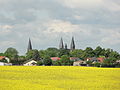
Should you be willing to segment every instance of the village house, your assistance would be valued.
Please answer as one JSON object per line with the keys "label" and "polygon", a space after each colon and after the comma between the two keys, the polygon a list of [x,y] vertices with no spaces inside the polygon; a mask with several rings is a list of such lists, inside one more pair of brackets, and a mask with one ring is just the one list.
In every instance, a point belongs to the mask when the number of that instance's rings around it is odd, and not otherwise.
{"label": "village house", "polygon": [[117,59],[116,64],[120,64],[120,60],[118,60]]}
{"label": "village house", "polygon": [[102,57],[96,58],[97,57],[93,57],[91,58],[87,58],[86,62],[87,61],[92,61],[94,63],[98,62],[101,63],[106,59]]}
{"label": "village house", "polygon": [[81,60],[77,61],[76,60],[73,64],[73,66],[86,66],[86,62]]}
{"label": "village house", "polygon": [[26,61],[23,63],[23,66],[36,66],[37,65],[37,61],[31,59]]}
{"label": "village house", "polygon": [[10,59],[9,58],[4,56],[0,56],[0,66],[11,66],[12,64],[11,62],[10,64]]}

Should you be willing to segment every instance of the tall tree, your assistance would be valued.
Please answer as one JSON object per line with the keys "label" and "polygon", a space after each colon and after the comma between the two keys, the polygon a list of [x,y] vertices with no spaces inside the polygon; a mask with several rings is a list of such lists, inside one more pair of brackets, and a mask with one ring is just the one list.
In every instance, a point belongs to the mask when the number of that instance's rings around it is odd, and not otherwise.
{"label": "tall tree", "polygon": [[4,54],[6,54],[4,55],[10,58],[10,62],[14,64],[14,65],[18,65],[18,56],[19,58],[18,51],[14,48],[11,47],[7,49]]}
{"label": "tall tree", "polygon": [[14,48],[11,47],[7,49],[4,54],[10,58],[18,55],[18,51]]}
{"label": "tall tree", "polygon": [[60,57],[64,55],[68,55],[69,57],[70,53],[70,50],[66,49],[68,50],[64,49],[60,49],[58,53],[58,57]]}
{"label": "tall tree", "polygon": [[93,49],[91,47],[87,47],[84,51],[82,55],[82,59],[83,57],[84,59],[90,57],[94,57],[95,55]]}
{"label": "tall tree", "polygon": [[76,57],[81,58],[83,53],[83,50],[81,49],[77,49],[70,52],[70,54],[71,57]]}
{"label": "tall tree", "polygon": [[103,49],[99,46],[97,47],[96,48],[94,51],[96,57],[98,57],[102,55],[102,51]]}
{"label": "tall tree", "polygon": [[38,50],[35,49],[33,50],[28,51],[27,55],[26,53],[26,58],[29,59],[40,60],[40,56]]}

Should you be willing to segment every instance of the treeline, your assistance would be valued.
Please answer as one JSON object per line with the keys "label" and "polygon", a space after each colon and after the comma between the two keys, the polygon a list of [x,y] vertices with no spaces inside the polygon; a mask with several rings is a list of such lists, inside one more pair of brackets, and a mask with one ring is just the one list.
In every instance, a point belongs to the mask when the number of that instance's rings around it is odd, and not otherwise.
{"label": "treeline", "polygon": [[[35,49],[30,51],[23,56],[19,56],[18,51],[14,48],[8,48],[4,53],[0,53],[0,56],[6,56],[10,58],[10,62],[14,64],[15,65],[22,65],[24,61],[31,59],[38,61],[38,65],[43,65],[41,64],[48,65],[72,65],[73,62],[70,62],[68,58],[70,57],[77,57],[81,59],[82,60],[86,60],[87,58],[94,57],[104,57],[106,58],[105,62],[105,66],[107,64],[112,64],[116,62],[116,60],[119,60],[120,58],[120,54],[117,52],[113,50],[108,48],[108,49],[103,48],[99,46],[94,49],[90,47],[88,47],[84,50],[80,49],[78,49],[71,51],[68,49],[61,49],[53,48],[49,48],[45,50],[37,50]],[[50,57],[59,57],[61,58],[60,62],[56,61],[57,62],[53,62],[51,59],[50,61]],[[66,59],[66,63],[65,61]],[[68,59],[68,62],[67,60]],[[67,63],[69,64],[66,64]]]}

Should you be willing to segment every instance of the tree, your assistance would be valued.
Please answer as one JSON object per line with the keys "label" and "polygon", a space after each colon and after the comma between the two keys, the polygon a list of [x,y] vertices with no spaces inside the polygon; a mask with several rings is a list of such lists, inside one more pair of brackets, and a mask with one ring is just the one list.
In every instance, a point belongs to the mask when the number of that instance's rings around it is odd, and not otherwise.
{"label": "tree", "polygon": [[114,58],[119,59],[120,57],[119,53],[115,51],[111,51],[109,55],[110,58]]}
{"label": "tree", "polygon": [[84,58],[93,57],[95,56],[93,49],[91,47],[87,47],[84,51],[82,55],[81,54],[82,58],[86,59]]}
{"label": "tree", "polygon": [[70,52],[70,56],[72,57],[76,57],[81,58],[82,54],[83,54],[83,50],[79,49],[75,49],[77,50],[72,50],[74,51]]}
{"label": "tree", "polygon": [[41,61],[37,61],[37,65],[39,66],[43,65],[43,62]]}
{"label": "tree", "polygon": [[109,57],[111,52],[111,48],[110,50],[109,48],[105,50],[105,57]]}
{"label": "tree", "polygon": [[19,64],[18,61],[18,56],[19,58],[18,51],[14,48],[9,48],[5,51],[4,55],[5,53],[5,57],[6,55],[9,59],[10,57],[10,62],[14,65],[18,65]]}
{"label": "tree", "polygon": [[27,60],[25,56],[18,56],[18,61],[17,61],[19,65],[21,65]]}
{"label": "tree", "polygon": [[39,52],[39,56],[40,55],[42,59],[47,55],[46,52],[46,50],[40,50]]}
{"label": "tree", "polygon": [[61,64],[60,60],[56,60],[58,61],[52,61],[52,64],[55,66],[61,66]]}
{"label": "tree", "polygon": [[14,48],[8,48],[5,52],[4,54],[6,54],[4,55],[10,58],[15,56],[18,55],[18,51]]}
{"label": "tree", "polygon": [[70,53],[70,50],[62,49],[60,49],[58,53],[58,57],[60,57],[64,55],[68,55],[69,57]]}
{"label": "tree", "polygon": [[58,55],[58,51],[60,51],[56,48],[49,48],[46,50],[40,50],[39,53],[42,59],[43,58],[46,56],[46,55],[50,57],[57,57]]}
{"label": "tree", "polygon": [[0,56],[5,56],[5,54],[4,53],[0,53]]}
{"label": "tree", "polygon": [[67,66],[66,65],[70,66],[71,64],[71,62],[69,56],[65,55],[61,56],[61,57],[60,61],[61,65]]}
{"label": "tree", "polygon": [[28,51],[28,52],[26,56],[27,60],[28,59],[40,60],[40,56],[38,50],[35,49],[33,50]]}
{"label": "tree", "polygon": [[105,59],[102,64],[103,67],[115,67],[116,59],[117,58],[107,58],[109,59]]}
{"label": "tree", "polygon": [[48,66],[52,65],[52,61],[49,56],[45,56],[43,59],[43,64],[46,66]]}
{"label": "tree", "polygon": [[99,46],[97,47],[96,48],[94,51],[96,57],[98,57],[102,55],[102,51],[103,49]]}
{"label": "tree", "polygon": [[46,51],[46,55],[47,55],[51,57],[57,57],[58,51],[58,49],[56,48],[48,48]]}

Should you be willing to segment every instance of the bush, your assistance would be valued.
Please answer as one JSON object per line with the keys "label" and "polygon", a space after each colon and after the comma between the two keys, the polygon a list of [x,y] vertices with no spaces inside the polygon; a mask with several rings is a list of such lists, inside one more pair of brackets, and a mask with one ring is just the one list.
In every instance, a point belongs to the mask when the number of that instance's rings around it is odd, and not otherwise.
{"label": "bush", "polygon": [[48,66],[52,65],[52,61],[49,56],[45,56],[43,59],[43,64],[46,66]]}
{"label": "bush", "polygon": [[99,62],[95,63],[94,64],[95,67],[100,67],[101,63],[97,63]]}
{"label": "bush", "polygon": [[41,61],[37,61],[37,65],[40,66],[44,65],[43,64],[43,62]]}
{"label": "bush", "polygon": [[61,66],[61,64],[59,60],[55,61],[52,61],[52,64],[55,66]]}
{"label": "bush", "polygon": [[71,62],[69,56],[65,55],[63,55],[60,60],[61,65],[66,66],[70,66],[71,64]]}

